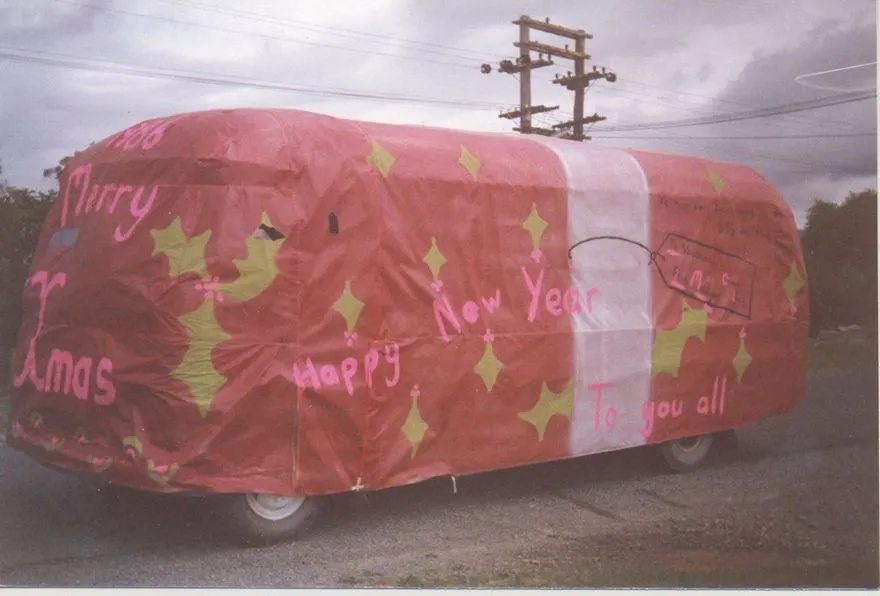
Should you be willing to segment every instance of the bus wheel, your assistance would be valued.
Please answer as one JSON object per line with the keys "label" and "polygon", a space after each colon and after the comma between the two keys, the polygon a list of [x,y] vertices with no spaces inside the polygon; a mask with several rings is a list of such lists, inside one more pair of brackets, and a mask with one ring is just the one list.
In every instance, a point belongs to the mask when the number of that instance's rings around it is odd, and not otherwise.
{"label": "bus wheel", "polygon": [[673,440],[660,445],[660,452],[667,467],[673,472],[688,472],[700,466],[708,456],[714,443],[714,436],[709,434]]}
{"label": "bus wheel", "polygon": [[249,546],[261,546],[294,540],[309,529],[316,519],[320,509],[322,500],[316,497],[257,494],[236,494],[221,496],[220,512],[227,535],[236,542]]}

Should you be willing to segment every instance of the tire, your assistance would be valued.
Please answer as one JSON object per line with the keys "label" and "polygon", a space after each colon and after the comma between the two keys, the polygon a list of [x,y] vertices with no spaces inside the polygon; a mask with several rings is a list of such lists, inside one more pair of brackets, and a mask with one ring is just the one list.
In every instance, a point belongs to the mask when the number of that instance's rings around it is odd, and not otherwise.
{"label": "tire", "polygon": [[713,446],[713,450],[725,453],[730,453],[736,451],[739,446],[739,439],[735,429],[728,429],[730,430],[721,431],[715,434],[715,442]]}
{"label": "tire", "polygon": [[261,494],[235,494],[218,497],[220,520],[227,538],[238,544],[246,546],[265,546],[294,540],[306,532],[314,523],[324,502],[319,497],[291,496],[281,496]]}
{"label": "tire", "polygon": [[660,452],[667,468],[672,471],[679,473],[688,472],[702,465],[710,453],[715,442],[715,437],[711,434],[706,434],[674,440],[660,445]]}

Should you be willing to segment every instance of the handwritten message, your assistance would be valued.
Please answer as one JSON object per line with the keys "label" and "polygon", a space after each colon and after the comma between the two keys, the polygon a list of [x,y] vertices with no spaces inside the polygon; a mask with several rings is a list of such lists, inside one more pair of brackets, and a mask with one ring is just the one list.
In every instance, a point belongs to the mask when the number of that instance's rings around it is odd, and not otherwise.
{"label": "handwritten message", "polygon": [[[127,209],[132,221],[117,225],[114,231],[114,239],[118,242],[124,242],[131,237],[139,223],[144,219],[154,206],[160,188],[158,184],[131,185],[118,182],[106,183],[93,183],[94,166],[91,162],[77,166],[68,176],[62,194],[61,217],[61,227],[69,226],[74,220],[81,221],[88,216],[95,217],[101,214],[114,214],[120,205]],[[159,145],[170,125],[181,117],[175,117],[157,121],[141,123],[110,138],[103,143],[104,150],[130,151],[137,148],[148,152]]]}
{"label": "handwritten message", "polygon": [[672,233],[667,236],[657,251],[661,258],[655,260],[660,274],[666,285],[689,297],[699,300],[712,308],[718,308],[735,313],[747,318],[751,317],[751,304],[757,269],[755,265],[743,258],[709,245]]}
{"label": "handwritten message", "polygon": [[395,343],[388,343],[384,347],[381,359],[379,350],[373,348],[365,352],[360,358],[354,357],[347,357],[338,362],[315,364],[310,357],[303,362],[293,364],[292,371],[294,382],[298,388],[303,389],[311,388],[318,390],[325,386],[331,387],[343,385],[350,396],[355,392],[355,380],[360,372],[368,389],[372,389],[375,383],[374,375],[382,362],[387,370],[384,376],[385,386],[390,388],[398,384],[400,377],[400,352],[399,345]]}
{"label": "handwritten message", "polygon": [[47,271],[36,272],[30,281],[31,285],[40,285],[39,307],[35,332],[29,341],[24,364],[21,371],[14,378],[14,387],[22,387],[28,380],[38,391],[63,395],[72,395],[77,399],[83,401],[91,400],[97,405],[110,406],[116,399],[116,388],[108,376],[113,370],[113,363],[108,357],[101,357],[97,362],[90,356],[75,356],[72,352],[54,347],[50,348],[48,361],[42,377],[38,374],[37,367],[38,339],[43,329],[49,296],[53,289],[66,286],[67,277],[65,273],[56,273],[50,278]]}
{"label": "handwritten message", "polygon": [[79,218],[102,213],[114,214],[120,202],[128,204],[128,211],[133,220],[129,225],[119,224],[114,231],[114,239],[118,242],[125,242],[134,232],[136,227],[146,216],[154,206],[159,188],[158,185],[133,187],[129,185],[112,183],[90,185],[93,166],[89,163],[77,167],[68,177],[62,198],[61,226],[69,225],[71,204],[75,200],[72,214]]}
{"label": "handwritten message", "polygon": [[[554,318],[566,314],[593,313],[593,298],[600,293],[596,287],[582,291],[575,287],[561,288],[544,286],[545,271],[542,267],[535,280],[526,268],[522,266],[521,270],[524,287],[529,297],[528,310],[523,314],[529,323],[535,322],[543,311]],[[459,310],[453,307],[449,297],[444,293],[434,300],[433,309],[436,323],[442,339],[447,342],[451,341],[450,328],[458,334],[462,334],[464,330],[461,320],[471,325],[476,324],[480,319],[483,312],[490,314],[502,308],[502,292],[497,288],[493,294],[465,301]]]}
{"label": "handwritten message", "polygon": [[776,206],[767,204],[742,203],[721,199],[717,199],[711,202],[689,200],[678,197],[660,197],[658,203],[661,207],[677,214],[695,214],[707,217],[711,215],[716,223],[716,232],[720,235],[727,237],[761,238],[772,242],[780,232],[776,223],[789,217]]}
{"label": "handwritten message", "polygon": [[[618,420],[618,410],[612,405],[614,398],[614,382],[587,384],[587,388],[593,395],[593,431],[598,432],[606,432],[614,429]],[[656,420],[676,419],[685,415],[685,399],[672,399],[670,400],[650,401],[642,403],[641,414],[643,427],[639,431],[643,438],[648,439],[653,434]],[[700,416],[723,416],[726,404],[727,388],[727,377],[715,377],[711,392],[701,395],[697,398],[693,409],[689,414]]]}

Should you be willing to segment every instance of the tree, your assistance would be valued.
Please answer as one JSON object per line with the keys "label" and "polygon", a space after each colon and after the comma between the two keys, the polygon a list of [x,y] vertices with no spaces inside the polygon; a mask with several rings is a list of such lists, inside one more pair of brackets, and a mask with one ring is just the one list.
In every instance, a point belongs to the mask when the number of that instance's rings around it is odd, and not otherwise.
{"label": "tree", "polygon": [[809,209],[802,242],[811,288],[811,328],[814,335],[821,329],[837,325],[858,324],[877,329],[877,190],[865,190],[857,193],[851,192],[840,205],[817,199]]}
{"label": "tree", "polygon": [[9,379],[11,354],[14,349],[22,316],[22,295],[43,223],[57,195],[57,191],[42,192],[10,186],[2,177],[2,165],[0,165],[0,278],[3,282],[0,286],[0,384]]}
{"label": "tree", "polygon": [[46,178],[53,178],[57,180],[60,178],[60,175],[64,168],[71,158],[69,155],[60,159],[57,165],[51,168],[45,169],[43,171],[43,176]]}

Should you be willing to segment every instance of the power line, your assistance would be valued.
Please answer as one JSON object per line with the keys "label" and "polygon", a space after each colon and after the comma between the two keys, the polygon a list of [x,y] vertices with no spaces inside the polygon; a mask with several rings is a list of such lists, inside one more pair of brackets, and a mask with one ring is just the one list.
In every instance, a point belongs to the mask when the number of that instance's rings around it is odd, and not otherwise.
{"label": "power line", "polygon": [[[231,16],[307,30],[332,33],[339,37],[349,37],[372,38],[364,41],[386,45],[394,45],[392,41],[385,35],[330,26],[325,26],[298,20],[273,17],[240,10],[212,6],[184,0],[157,0],[155,1]],[[98,10],[104,10],[141,17],[245,35],[250,35],[287,42],[305,44],[345,51],[386,56],[416,61],[470,69],[470,65],[426,59],[414,56],[364,50],[331,44],[306,41],[215,26],[154,15],[149,15],[94,5],[80,3],[69,0],[54,0],[58,2],[89,7]],[[411,45],[413,50],[470,62],[471,58],[437,50],[441,49],[459,53],[463,53],[478,57],[484,54],[474,50],[436,43],[402,39],[393,41],[402,44]],[[622,83],[677,92],[677,94],[710,99],[715,102],[752,108],[749,104],[717,99],[691,92],[674,90],[669,88],[642,82],[624,79]],[[694,108],[680,107],[655,98],[648,99],[642,94],[612,88],[611,91],[630,95],[638,98],[639,102],[661,105],[681,110]],[[769,125],[791,129],[785,122],[775,121]],[[675,101],[691,107],[696,104],[675,98]],[[622,126],[641,127],[651,123],[636,123]],[[853,124],[833,120],[826,120],[849,127]],[[807,124],[804,120],[782,114],[783,118],[789,118]],[[700,104],[700,109],[708,109]]]}
{"label": "power line", "polygon": [[[330,32],[338,36],[354,36],[362,38],[376,38],[370,43],[390,44],[389,39],[386,35],[322,25],[291,19],[276,18],[240,10],[212,6],[185,0],[155,0],[160,2],[182,6],[259,21],[324,32]],[[471,60],[468,58],[435,50],[420,49],[416,46],[424,46],[468,54],[475,57],[485,56],[482,52],[470,49],[441,44],[403,39],[396,42],[413,46],[416,51],[424,51],[450,57]],[[758,109],[753,105],[727,100],[723,100],[712,97],[627,79],[621,82],[669,91],[677,94],[710,99],[715,102],[749,108]],[[827,121],[849,127],[854,126],[850,123],[832,120]],[[813,124],[795,116],[789,118],[804,124]],[[786,127],[784,122],[771,122],[770,125]],[[694,105],[693,103],[676,100],[687,105]]]}
{"label": "power line", "polygon": [[[196,27],[253,37],[258,37],[271,40],[308,45],[361,54],[384,56],[425,63],[429,63],[462,68],[471,69],[477,72],[476,59],[471,65],[412,56],[404,54],[400,55],[392,53],[313,41],[302,40],[286,37],[246,31],[239,29],[204,24],[199,22],[176,19],[171,17],[133,12],[101,5],[97,5],[78,2],[71,0],[52,0],[57,3],[86,7],[94,10],[114,13]],[[451,56],[461,60],[463,57]]]}
{"label": "power line", "polygon": [[626,125],[603,128],[595,132],[617,132],[641,130],[655,130],[667,128],[677,128],[715,124],[720,124],[745,120],[763,118],[778,115],[787,114],[861,101],[877,97],[877,92],[872,92],[852,94],[850,93],[796,103],[791,103],[773,107],[735,113],[720,114],[716,116],[675,121]]}
{"label": "power line", "polygon": [[[159,2],[227,15],[254,21],[285,26],[291,28],[323,33],[331,33],[339,37],[354,37],[370,43],[376,43],[382,45],[394,45],[387,35],[321,25],[293,19],[273,17],[266,15],[235,9],[208,5],[196,2],[190,2],[183,0],[154,0]],[[404,39],[396,39],[397,44],[413,46],[413,50],[430,53],[472,62],[481,57],[486,56],[484,52],[428,42]],[[460,56],[461,52],[471,56]],[[457,53],[439,51],[441,49]]]}
{"label": "power line", "polygon": [[357,99],[458,107],[497,109],[499,104],[487,102],[395,95],[363,92],[349,89],[308,87],[292,84],[228,76],[202,74],[176,70],[160,69],[140,65],[79,57],[72,57],[44,52],[40,54],[19,49],[0,46],[0,58],[21,62],[28,62],[73,69],[106,72],[143,77],[228,86],[247,87],[292,92],[309,95],[330,96]]}
{"label": "power line", "polygon": [[[714,136],[676,136],[671,138],[683,140],[772,140],[798,139],[819,138],[840,138],[863,137],[876,137],[878,132],[855,133],[839,133],[817,134],[789,135],[768,135]],[[659,135],[654,136],[648,135],[624,135],[604,136],[594,138],[617,139],[667,139],[671,137]]]}
{"label": "power line", "polygon": [[[677,96],[673,101],[677,101],[687,105],[691,105],[704,106],[700,103],[686,100],[679,98],[683,95],[709,100],[718,104],[727,105],[755,110],[760,109],[756,105],[737,101],[727,100],[716,97],[651,84],[624,78],[620,81],[624,86],[633,85],[639,87],[652,88],[673,93]],[[793,115],[783,115],[783,121],[770,122],[770,125],[792,129],[792,126],[786,126],[789,122],[793,125],[797,123],[807,126],[813,127],[815,122],[801,116]],[[829,123],[836,124],[850,128],[858,128],[853,123],[834,119],[825,119]]]}
{"label": "power line", "polygon": [[[656,98],[636,91],[614,87],[602,87],[600,93],[608,92],[622,95],[639,104],[648,104],[661,106],[676,110],[692,112],[696,109],[709,113],[704,117],[715,117],[724,115],[703,104],[696,104],[692,101],[670,98]],[[805,125],[809,124],[811,128],[815,128],[815,121],[801,117],[789,115],[782,115],[783,121],[772,121],[766,124],[773,127],[795,131],[802,130]],[[851,129],[856,127],[850,123],[826,118],[825,122],[836,123]],[[652,122],[636,122],[629,124],[621,124],[620,127],[627,126],[638,127],[650,125]],[[735,105],[745,105],[740,103],[722,101],[718,103],[735,103]],[[669,103],[669,100],[677,103]],[[553,80],[548,78],[548,82]],[[797,123],[802,123],[799,127]],[[706,96],[707,99],[712,99]]]}

